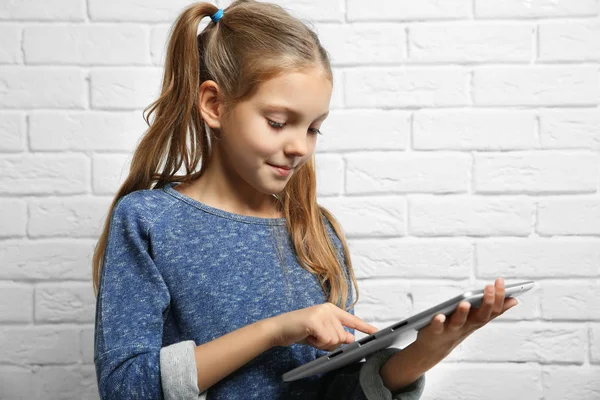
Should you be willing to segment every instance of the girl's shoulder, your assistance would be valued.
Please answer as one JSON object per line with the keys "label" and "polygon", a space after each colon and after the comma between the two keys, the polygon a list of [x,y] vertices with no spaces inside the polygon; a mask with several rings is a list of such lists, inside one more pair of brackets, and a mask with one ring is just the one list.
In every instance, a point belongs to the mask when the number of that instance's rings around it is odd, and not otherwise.
{"label": "girl's shoulder", "polygon": [[153,189],[143,189],[132,192],[120,198],[115,205],[113,213],[118,217],[124,218],[130,221],[137,220],[148,226],[152,226],[156,219],[172,206],[176,201],[166,194],[162,188],[155,188]]}

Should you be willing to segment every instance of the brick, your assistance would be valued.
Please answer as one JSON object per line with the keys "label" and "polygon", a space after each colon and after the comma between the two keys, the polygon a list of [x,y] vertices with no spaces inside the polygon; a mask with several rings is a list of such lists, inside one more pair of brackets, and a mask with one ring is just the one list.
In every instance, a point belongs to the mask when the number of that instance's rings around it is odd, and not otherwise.
{"label": "brick", "polygon": [[474,96],[474,104],[481,105],[583,105],[597,104],[599,96],[598,72],[596,67],[578,66],[565,67],[561,66],[540,66],[538,67],[490,67],[475,69],[473,78]]}
{"label": "brick", "polygon": [[541,309],[542,318],[546,320],[556,320],[563,319],[587,321],[590,320],[600,320],[600,293],[597,289],[597,284],[590,281],[569,280],[569,282],[559,281],[544,281],[540,287]]}
{"label": "brick", "polygon": [[110,204],[105,197],[77,197],[73,196],[65,199],[61,198],[35,199],[31,199],[29,207],[29,232],[31,237],[58,237],[62,236],[75,237],[94,237],[101,233],[101,226],[104,221],[104,217],[108,214]]}
{"label": "brick", "polygon": [[21,398],[36,399],[42,398],[51,393],[59,393],[66,398],[91,399],[99,398],[99,393],[97,387],[95,369],[94,365],[74,364],[76,365],[46,365],[23,368],[19,366],[0,366],[0,375],[10,383],[3,386],[3,398],[10,399],[17,399]]}
{"label": "brick", "polygon": [[478,150],[482,151],[530,149],[540,147],[534,135],[536,123],[535,115],[531,112],[515,110],[476,110],[472,109],[446,110],[425,109],[416,111],[413,117],[413,147],[418,150]]}
{"label": "brick", "polygon": [[6,198],[0,198],[0,221],[2,221],[2,228],[0,231],[0,237],[24,237],[27,233],[27,207],[26,202],[20,199]]}
{"label": "brick", "polygon": [[152,0],[141,3],[134,0],[89,0],[88,5],[90,19],[95,22],[98,21],[126,21],[149,22],[164,22],[173,23],[178,14],[183,12],[184,8],[190,6],[190,2],[183,0],[174,0],[167,2],[159,0]]}
{"label": "brick", "polygon": [[590,152],[567,152],[545,151],[543,152],[520,152],[508,154],[481,154],[475,155],[475,171],[474,178],[475,186],[474,190],[478,193],[573,193],[596,192],[598,184],[598,165],[600,165],[600,159],[597,154]]}
{"label": "brick", "polygon": [[396,153],[391,152],[381,153],[371,152],[367,154],[353,154],[347,156],[346,189],[347,194],[387,193],[466,193],[468,189],[468,177],[471,166],[471,158],[468,154],[446,153],[425,154],[400,152]]}
{"label": "brick", "polygon": [[[20,62],[21,58],[21,47],[20,43],[21,39],[21,30],[19,26],[15,24],[16,25],[0,25],[0,64],[16,64]],[[2,12],[0,9],[0,15]]]}
{"label": "brick", "polygon": [[[445,278],[449,279],[468,278],[473,267],[473,251],[472,246],[467,240],[450,238],[420,240],[412,238],[392,239],[353,239],[349,245],[351,253],[351,258],[357,278],[385,278],[390,277],[436,279]],[[428,291],[437,294],[437,289]]]}
{"label": "brick", "polygon": [[416,23],[411,25],[409,29],[409,48],[410,60],[425,62],[488,62],[497,61],[528,62],[532,57],[534,26],[527,24],[506,24],[470,23]]}
{"label": "brick", "polygon": [[[334,0],[309,1],[301,2],[294,0],[278,0],[277,4],[289,11],[296,17],[304,20],[315,21],[332,21],[341,22],[345,20],[344,3]],[[228,5],[233,1],[229,0],[220,0],[220,6],[222,7]]]}
{"label": "brick", "polygon": [[90,266],[96,240],[54,239],[50,240],[8,240],[0,241],[0,260],[2,260],[2,268],[0,268],[0,279],[7,280],[55,280],[59,279],[70,280],[91,280],[91,268],[82,268],[82,266]]}
{"label": "brick", "polygon": [[111,68],[110,67],[90,71],[91,83],[90,81],[91,99],[91,104],[93,108],[105,109],[124,109],[128,110],[135,109],[142,109],[158,98],[160,91],[160,85],[156,84],[162,79],[160,70],[156,68]]}
{"label": "brick", "polygon": [[29,284],[6,282],[0,282],[0,322],[5,323],[32,323],[33,317],[33,287]]}
{"label": "brick", "polygon": [[320,154],[316,163],[317,196],[339,195],[343,192],[344,162],[340,154]]}
{"label": "brick", "polygon": [[81,109],[85,107],[86,88],[84,83],[85,79],[85,72],[79,68],[69,67],[62,68],[46,67],[12,66],[0,66],[0,75],[3,79],[0,83],[0,107],[8,109],[57,108],[76,108]]}
{"label": "brick", "polygon": [[505,0],[501,1],[493,0],[475,0],[475,13],[476,17],[499,18],[513,17],[520,18],[551,17],[582,16],[592,16],[597,15],[597,3],[593,0]]}
{"label": "brick", "polygon": [[39,20],[55,22],[60,21],[69,21],[73,22],[84,21],[86,12],[84,3],[79,0],[54,0],[51,2],[40,0],[20,0],[18,1],[9,1],[5,2],[0,9],[0,20]]}
{"label": "brick", "polygon": [[589,21],[547,22],[540,24],[539,31],[539,60],[546,61],[600,61],[600,21],[593,20]]}
{"label": "brick", "polygon": [[538,215],[537,232],[543,235],[596,235],[600,234],[600,198],[596,196],[579,196],[575,197],[569,197],[546,199],[540,200],[538,206]]}
{"label": "brick", "polygon": [[409,0],[375,0],[367,3],[357,0],[347,0],[347,15],[349,21],[366,20],[394,20],[398,21],[411,20],[434,19],[463,19],[471,16],[471,0],[446,0],[442,2],[434,0],[423,0],[416,2]]}
{"label": "brick", "polygon": [[405,209],[406,205],[403,197],[397,196],[375,197],[326,197],[321,199],[319,203],[332,212],[343,227],[346,235],[402,236],[406,233],[405,222]]}
{"label": "brick", "polygon": [[322,44],[329,52],[332,65],[338,66],[350,64],[354,65],[377,64],[396,64],[406,61],[406,34],[403,26],[395,24],[381,23],[361,23],[357,24],[318,24],[316,30]]}
{"label": "brick", "polygon": [[371,68],[367,69],[360,68],[346,71],[345,89],[347,107],[400,107],[464,105],[468,103],[467,84],[468,73],[464,70],[453,68],[432,69],[418,68],[394,69]]}
{"label": "brick", "polygon": [[25,115],[18,112],[0,112],[0,153],[21,152],[26,150],[27,144],[27,130],[25,118]]}
{"label": "brick", "polygon": [[0,155],[0,170],[4,172],[0,177],[0,194],[78,194],[85,193],[89,185],[89,160],[84,154],[62,154],[54,155],[48,154],[38,155],[28,154],[23,156],[17,155]]}
{"label": "brick", "polygon": [[590,326],[589,339],[590,337],[590,362],[593,364],[600,364],[600,323],[591,323]]}
{"label": "brick", "polygon": [[98,151],[133,152],[137,143],[147,126],[139,110],[128,112],[72,112],[68,113],[52,112],[36,112],[31,114],[29,127],[31,148],[36,151],[48,151],[52,150],[71,151],[84,151],[91,150]]}
{"label": "brick", "polygon": [[74,323],[94,323],[96,301],[90,281],[84,284],[80,283],[58,284],[43,283],[36,286],[35,307],[35,319],[36,323],[55,323],[60,322],[65,323],[69,322]]}
{"label": "brick", "polygon": [[549,364],[550,363],[563,363],[584,364],[587,338],[587,326],[583,323],[564,323],[552,321],[542,323],[538,321],[524,322],[506,322],[504,314],[489,322],[483,327],[474,332],[464,341],[447,357],[447,361],[460,362],[520,362]]}
{"label": "brick", "polygon": [[[332,110],[322,125],[323,136],[318,137],[317,152],[340,151],[396,150],[407,149],[409,144],[411,126],[410,121],[411,117],[410,112],[402,110],[380,110],[368,109],[360,110]],[[368,136],[369,140],[365,140]]]}
{"label": "brick", "polygon": [[558,400],[570,398],[593,399],[598,396],[599,389],[598,378],[600,374],[600,367],[594,366],[544,365],[543,367],[544,400]]}
{"label": "brick", "polygon": [[491,278],[498,276],[502,276],[518,278],[524,276],[535,278],[561,278],[566,279],[574,277],[594,277],[600,273],[600,239],[570,238],[525,238],[521,239],[498,239],[478,241],[475,246],[477,263],[477,269],[479,276]]}
{"label": "brick", "polygon": [[125,180],[131,165],[132,157],[127,154],[95,154],[92,159],[92,181],[93,193],[97,195],[102,195],[113,196]]}
{"label": "brick", "polygon": [[72,364],[78,361],[79,358],[76,345],[77,341],[76,330],[71,327],[62,327],[54,325],[39,325],[18,327],[14,326],[6,326],[0,327],[0,352],[3,356],[2,359],[4,363],[19,364]]}
{"label": "brick", "polygon": [[551,149],[558,148],[571,148],[600,149],[600,113],[598,109],[570,109],[568,110],[545,110],[540,113],[540,137],[542,147]]}
{"label": "brick", "polygon": [[411,196],[409,204],[409,234],[417,236],[502,236],[506,235],[517,236],[528,236],[531,230],[531,216],[533,207],[530,199],[523,197],[499,198],[491,198],[454,195],[440,196]]}
{"label": "brick", "polygon": [[503,400],[507,398],[516,399],[538,399],[543,398],[543,394],[541,374],[541,365],[513,363],[509,365],[504,365],[486,362],[469,364],[462,364],[448,361],[445,359],[426,373],[427,397],[433,399],[442,399],[451,397],[469,400],[481,399],[492,400]]}
{"label": "brick", "polygon": [[[411,310],[411,301],[409,295],[409,288],[408,284],[387,279],[384,281],[363,281],[359,288],[360,301],[360,315],[368,317],[370,321],[379,321],[389,319],[398,320],[408,317]],[[355,314],[359,311],[355,309]],[[393,303],[393,307],[389,306]]]}
{"label": "brick", "polygon": [[68,64],[91,65],[110,65],[149,64],[149,45],[146,31],[142,26],[126,25],[76,25],[74,26],[37,26],[25,27],[23,33],[23,50],[26,62],[30,64]]}

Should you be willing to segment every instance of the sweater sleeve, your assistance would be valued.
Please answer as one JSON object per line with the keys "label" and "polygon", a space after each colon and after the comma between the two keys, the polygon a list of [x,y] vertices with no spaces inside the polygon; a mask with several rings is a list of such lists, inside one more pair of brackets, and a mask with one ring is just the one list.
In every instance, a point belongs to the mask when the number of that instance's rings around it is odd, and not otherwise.
{"label": "sweater sleeve", "polygon": [[166,400],[189,399],[205,400],[207,395],[207,390],[199,393],[197,378],[197,370],[194,349],[196,346],[194,340],[187,340],[170,345],[162,348],[160,352],[160,358],[161,380],[163,388],[163,392]]}
{"label": "sweater sleeve", "polygon": [[[100,277],[96,307],[94,342],[94,359],[98,388],[101,399],[158,399],[171,398],[175,390],[185,390],[186,398],[198,398],[197,375],[191,372],[193,357],[192,341],[182,342],[161,349],[163,326],[170,302],[169,290],[149,253],[149,229],[140,208],[126,195],[118,201],[111,216],[109,231]],[[178,359],[185,359],[187,363],[177,364]]]}

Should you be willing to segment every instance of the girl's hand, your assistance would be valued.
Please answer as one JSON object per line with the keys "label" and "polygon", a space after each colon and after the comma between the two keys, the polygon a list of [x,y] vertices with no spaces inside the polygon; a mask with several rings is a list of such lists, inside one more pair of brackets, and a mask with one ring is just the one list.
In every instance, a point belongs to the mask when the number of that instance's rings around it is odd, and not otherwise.
{"label": "girl's hand", "polygon": [[272,323],[272,346],[288,346],[294,343],[307,344],[321,350],[332,351],[342,344],[354,342],[354,335],[344,330],[343,326],[356,329],[367,334],[371,334],[380,330],[368,323],[329,302],[285,313],[269,318]]}
{"label": "girl's hand", "polygon": [[441,355],[440,359],[446,356],[469,335],[509,309],[519,303],[515,298],[505,298],[504,282],[502,278],[497,278],[494,285],[486,285],[483,298],[479,307],[471,309],[471,304],[466,301],[461,302],[447,321],[444,314],[437,314],[426,327],[418,331],[416,342],[421,347],[431,354]]}

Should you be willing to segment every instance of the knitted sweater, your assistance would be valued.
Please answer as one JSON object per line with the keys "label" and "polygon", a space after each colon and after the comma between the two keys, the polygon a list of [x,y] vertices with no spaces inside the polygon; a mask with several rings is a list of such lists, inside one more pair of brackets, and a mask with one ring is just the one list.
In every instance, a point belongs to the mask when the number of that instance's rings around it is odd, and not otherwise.
{"label": "knitted sweater", "polygon": [[[94,334],[94,358],[99,394],[102,399],[198,399],[222,400],[249,399],[392,399],[417,400],[424,390],[425,375],[398,393],[391,393],[383,384],[378,370],[392,354],[401,350],[393,347],[381,350],[360,361],[336,370],[290,382],[280,379],[283,373],[328,353],[308,345],[295,344],[270,348],[201,393],[198,388],[194,348],[257,321],[327,301],[316,276],[300,266],[284,218],[262,218],[231,213],[205,204],[181,194],[170,183],[161,188],[138,190],[120,198],[111,214],[108,239],[99,283]],[[323,217],[329,234],[347,271],[341,243],[327,219]],[[347,305],[353,303],[351,286]],[[353,334],[355,329],[343,328]]]}

